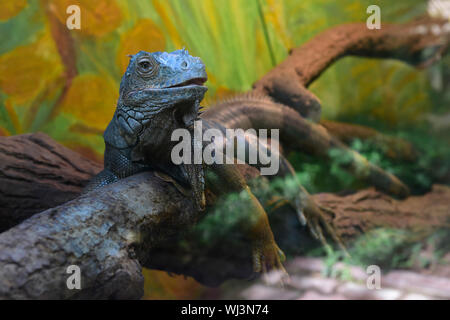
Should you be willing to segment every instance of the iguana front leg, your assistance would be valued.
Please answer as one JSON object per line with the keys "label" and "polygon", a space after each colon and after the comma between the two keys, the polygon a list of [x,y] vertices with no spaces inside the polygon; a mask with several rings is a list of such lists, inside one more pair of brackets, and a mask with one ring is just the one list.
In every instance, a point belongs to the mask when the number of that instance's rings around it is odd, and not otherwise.
{"label": "iguana front leg", "polygon": [[248,205],[249,213],[253,219],[250,228],[250,236],[252,240],[252,246],[253,268],[255,272],[260,272],[265,273],[268,271],[273,269],[282,271],[283,273],[287,274],[282,264],[285,259],[285,256],[283,252],[276,243],[265,211],[248,186],[243,191],[249,199]]}
{"label": "iguana front leg", "polygon": [[[304,187],[300,183],[297,178],[295,170],[289,162],[284,157],[280,157],[281,162],[280,169],[280,176],[286,178],[292,178],[296,184],[298,189],[298,194],[293,200],[293,204],[296,209],[301,223],[303,217],[312,235],[322,243],[325,247],[329,246],[324,235],[327,235],[342,249],[344,253],[347,253],[345,246],[333,226],[328,223],[324,215],[324,211],[331,211],[319,205],[318,205]],[[303,212],[304,216],[299,215],[299,212]]]}
{"label": "iguana front leg", "polygon": [[126,155],[128,151],[126,150],[119,150],[105,142],[104,165],[104,169],[90,180],[87,186],[83,190],[83,194],[91,191],[132,175],[143,171],[148,170],[148,167],[140,164],[134,163]]}
{"label": "iguana front leg", "polygon": [[[247,184],[243,176],[235,165],[228,164],[213,164],[207,167],[211,174],[206,175],[207,186],[222,194],[227,194],[231,192],[239,192],[244,203],[244,209],[249,216],[249,224],[243,228],[243,232],[247,232],[252,242],[252,258],[254,271],[263,273],[275,269],[287,274],[282,264],[285,259],[285,255],[276,243],[274,236],[270,227],[267,214],[258,200],[254,195]],[[210,178],[214,175],[214,179]]]}
{"label": "iguana front leg", "polygon": [[[274,210],[286,204],[290,204],[295,209],[301,225],[307,225],[312,235],[325,246],[328,247],[328,244],[325,238],[324,233],[332,238],[332,239],[345,253],[345,247],[340,238],[332,226],[326,220],[322,208],[316,204],[305,188],[301,185],[296,176],[295,170],[286,158],[275,149],[273,149],[264,141],[258,140],[257,136],[247,135],[248,150],[253,149],[255,153],[257,148],[265,148],[273,157],[279,161],[279,169],[277,174],[272,176],[266,176],[270,182],[274,182],[278,179],[284,179],[283,184],[293,184],[295,192],[289,191],[280,195],[274,195],[269,188],[270,198],[266,204],[273,206],[269,211]],[[261,164],[252,165],[260,170]]]}
{"label": "iguana front leg", "polygon": [[82,193],[86,193],[96,189],[118,181],[119,179],[113,172],[108,169],[104,169],[90,180],[89,182],[84,188]]}

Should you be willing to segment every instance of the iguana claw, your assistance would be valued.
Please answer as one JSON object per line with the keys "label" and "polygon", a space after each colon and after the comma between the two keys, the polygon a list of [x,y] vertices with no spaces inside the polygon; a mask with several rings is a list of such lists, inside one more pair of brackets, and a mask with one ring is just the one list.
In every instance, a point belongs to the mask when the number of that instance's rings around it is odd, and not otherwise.
{"label": "iguana claw", "polygon": [[278,270],[288,275],[282,263],[286,260],[285,254],[283,252],[274,241],[265,240],[253,244],[253,271],[260,273],[266,273],[272,270]]}

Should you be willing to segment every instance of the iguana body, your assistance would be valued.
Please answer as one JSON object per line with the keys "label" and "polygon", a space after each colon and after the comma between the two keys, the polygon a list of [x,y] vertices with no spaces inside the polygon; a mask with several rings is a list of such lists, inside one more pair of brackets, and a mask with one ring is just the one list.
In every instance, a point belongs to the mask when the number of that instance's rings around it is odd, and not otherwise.
{"label": "iguana body", "polygon": [[[254,267],[255,271],[264,271],[274,268],[284,270],[281,262],[283,254],[276,244],[264,209],[252,193],[240,171],[232,164],[215,164],[208,166],[201,164],[189,164],[173,165],[170,156],[175,142],[171,142],[171,134],[177,128],[191,128],[198,115],[200,102],[207,89],[202,85],[206,80],[205,68],[200,59],[192,57],[184,49],[170,53],[154,53],[140,52],[132,57],[126,72],[121,81],[120,94],[115,114],[104,134],[105,143],[104,170],[91,180],[85,190],[88,191],[116,181],[127,176],[146,170],[155,170],[163,172],[159,176],[163,178],[168,177],[178,186],[191,189],[193,198],[199,209],[205,209],[205,175],[205,171],[211,171],[219,180],[206,181],[206,185],[220,183],[214,188],[223,192],[243,192],[247,210],[254,218],[251,226],[247,229],[252,240]],[[205,121],[205,128],[215,126]],[[193,139],[192,143],[202,143]]]}
{"label": "iguana body", "polygon": [[[148,170],[157,170],[161,178],[173,182],[181,191],[188,190],[201,211],[205,206],[205,189],[210,188],[221,194],[232,192],[241,192],[248,212],[255,218],[247,230],[252,235],[254,271],[263,271],[274,268],[284,270],[281,264],[283,254],[276,244],[263,207],[252,193],[238,166],[231,164],[185,164],[175,165],[171,160],[171,151],[176,143],[171,141],[172,132],[176,129],[183,128],[192,129],[195,120],[201,121],[204,129],[213,128],[223,131],[228,128],[280,129],[280,136],[283,146],[302,150],[325,156],[330,148],[337,147],[347,151],[353,160],[351,167],[366,168],[363,177],[370,179],[375,175],[380,188],[400,194],[404,192],[402,184],[394,177],[385,173],[369,163],[356,153],[328,135],[315,124],[303,119],[296,111],[265,98],[252,95],[245,95],[211,108],[199,117],[200,103],[207,89],[203,84],[206,80],[205,67],[199,58],[192,57],[183,49],[171,53],[161,52],[152,53],[140,52],[132,57],[120,84],[120,93],[115,114],[104,134],[105,143],[104,170],[91,180],[85,191],[103,186],[136,173]],[[322,233],[322,227],[339,242],[333,231],[323,218],[321,210],[316,206],[302,187],[299,185],[298,197],[289,200],[293,203],[302,222],[307,222],[312,233],[325,243]],[[280,155],[280,170],[277,176],[287,176],[295,173],[287,160]],[[255,143],[259,139],[250,137],[246,142],[249,148],[256,148]],[[204,148],[203,142],[192,139],[192,145],[199,144]],[[217,179],[209,179],[211,175]]]}
{"label": "iguana body", "polygon": [[345,169],[349,170],[353,175],[385,192],[402,198],[409,194],[409,189],[398,178],[375,165],[331,135],[320,125],[304,118],[295,110],[282,104],[277,103],[268,97],[249,93],[221,102],[205,111],[201,118],[218,123],[227,128],[241,128],[245,130],[250,128],[259,129],[280,129],[280,142],[286,152],[291,149],[322,157],[328,158],[331,149],[339,149],[348,161],[345,165]]}

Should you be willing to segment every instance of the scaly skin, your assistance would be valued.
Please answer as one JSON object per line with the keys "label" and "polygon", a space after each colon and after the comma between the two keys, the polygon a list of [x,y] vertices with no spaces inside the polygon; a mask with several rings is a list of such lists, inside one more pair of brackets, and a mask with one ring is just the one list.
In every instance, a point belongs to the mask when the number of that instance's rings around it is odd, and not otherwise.
{"label": "scaly skin", "polygon": [[[175,129],[182,128],[190,130],[193,138],[193,121],[200,121],[204,130],[213,128],[225,132],[226,128],[279,129],[282,146],[298,149],[326,157],[330,148],[339,148],[349,155],[351,160],[349,167],[355,174],[382,189],[400,196],[407,195],[407,188],[395,177],[375,166],[328,134],[322,127],[304,119],[294,110],[274,102],[268,98],[252,95],[246,95],[224,102],[200,115],[200,103],[207,89],[203,84],[206,80],[205,67],[199,58],[192,57],[183,49],[171,53],[159,52],[154,53],[140,52],[132,57],[120,84],[120,93],[115,114],[104,134],[105,143],[104,170],[91,180],[85,191],[89,191],[142,171],[155,170],[159,177],[174,184],[182,192],[192,197],[200,211],[206,207],[205,188],[216,191],[219,196],[232,192],[242,193],[246,209],[254,218],[247,231],[252,238],[254,270],[261,273],[274,268],[284,271],[281,261],[285,258],[274,239],[265,211],[250,189],[247,182],[234,164],[188,164],[174,165],[170,158],[171,151],[177,142],[171,142],[171,134]],[[317,206],[303,187],[298,183],[298,194],[292,199],[286,199],[296,210],[302,224],[307,224],[312,234],[326,245],[323,229],[336,242],[342,246],[341,241],[332,228],[325,220],[321,208]],[[269,178],[294,176],[295,172],[287,160],[280,154],[280,169],[277,175]],[[259,138],[250,136],[245,139],[248,150],[258,147]],[[203,149],[209,144],[192,138],[192,145],[201,143]],[[226,141],[213,141],[223,147]],[[210,179],[208,172],[220,179]],[[222,157],[224,152],[218,152],[215,157]],[[258,169],[261,164],[251,164]]]}
{"label": "scaly skin", "polygon": [[[214,127],[214,123],[198,119],[199,105],[207,89],[203,84],[207,78],[204,65],[199,58],[192,57],[184,49],[169,53],[154,53],[140,52],[132,56],[120,86],[120,93],[115,114],[104,134],[105,145],[104,170],[91,180],[85,190],[87,192],[139,172],[152,169],[160,172],[159,177],[172,182],[181,190],[190,189],[193,198],[199,210],[205,209],[205,187],[212,187],[224,194],[228,192],[241,192],[246,209],[254,218],[249,230],[252,241],[254,269],[258,272],[273,269],[279,269],[285,272],[281,262],[284,256],[275,242],[268,220],[267,215],[262,206],[252,193],[240,171],[233,164],[188,164],[174,165],[170,158],[171,152],[176,143],[171,141],[171,134],[176,129],[182,128],[190,130],[193,138],[193,124],[196,119],[203,122],[203,130]],[[220,179],[208,180],[205,171],[211,171]],[[192,138],[192,145],[204,142]]]}
{"label": "scaly skin", "polygon": [[219,123],[224,127],[233,129],[240,128],[245,130],[250,128],[257,129],[273,129],[280,128],[280,142],[285,149],[292,149],[323,157],[328,159],[331,149],[339,149],[343,157],[349,159],[344,167],[360,180],[364,181],[382,191],[401,198],[409,196],[409,189],[396,177],[370,162],[359,153],[351,149],[330,134],[320,125],[304,118],[293,109],[284,105],[272,101],[269,97],[252,94],[245,94],[229,100],[223,101],[208,109],[201,117],[206,120]]}

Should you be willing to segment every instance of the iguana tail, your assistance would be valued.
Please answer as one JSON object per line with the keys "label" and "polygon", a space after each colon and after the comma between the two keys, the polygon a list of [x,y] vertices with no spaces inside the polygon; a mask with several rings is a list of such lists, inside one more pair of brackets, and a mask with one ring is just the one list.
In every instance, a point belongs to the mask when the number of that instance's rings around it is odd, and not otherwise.
{"label": "iguana tail", "polygon": [[300,151],[322,157],[329,158],[331,149],[339,150],[344,167],[360,179],[387,193],[403,198],[409,194],[409,189],[396,177],[370,162],[357,152],[351,149],[339,140],[330,135],[325,128],[302,117],[293,109],[275,102],[268,97],[251,94],[245,94],[222,102],[208,109],[202,114],[201,118],[218,123],[227,128],[256,129],[279,129],[280,135],[280,143],[283,148]]}

